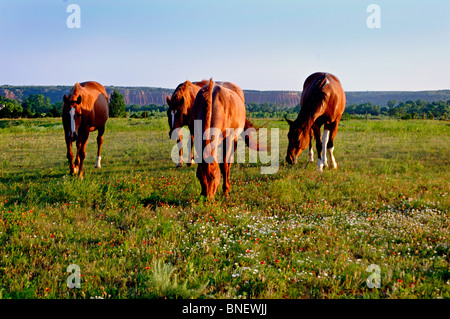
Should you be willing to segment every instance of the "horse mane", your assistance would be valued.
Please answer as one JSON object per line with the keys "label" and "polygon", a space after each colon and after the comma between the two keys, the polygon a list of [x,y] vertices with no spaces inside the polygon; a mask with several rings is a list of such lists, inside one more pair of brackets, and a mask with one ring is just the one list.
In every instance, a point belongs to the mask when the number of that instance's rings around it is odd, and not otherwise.
{"label": "horse mane", "polygon": [[173,94],[171,98],[171,100],[179,101],[181,98],[185,96],[187,91],[188,91],[188,86],[191,82],[188,80],[178,85]]}
{"label": "horse mane", "polygon": [[316,118],[315,115],[316,113],[320,112],[327,98],[326,92],[322,89],[327,82],[327,73],[322,73],[314,79],[311,85],[307,87],[304,93],[303,99],[300,111],[298,116],[296,120],[298,127],[305,131],[309,130],[313,123]]}

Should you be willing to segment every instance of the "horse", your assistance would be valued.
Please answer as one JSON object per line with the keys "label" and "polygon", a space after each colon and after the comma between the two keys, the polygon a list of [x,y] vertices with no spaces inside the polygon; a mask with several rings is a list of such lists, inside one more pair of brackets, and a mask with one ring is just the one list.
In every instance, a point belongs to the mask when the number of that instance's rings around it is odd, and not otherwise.
{"label": "horse", "polygon": [[[97,143],[98,148],[95,168],[101,168],[101,149],[103,141],[103,135],[105,131],[105,125],[109,115],[109,108],[108,95],[104,87],[99,83],[92,81],[76,83],[68,95],[64,95],[63,99],[62,118],[67,148],[67,158],[69,162],[71,175],[77,175],[83,179],[83,164],[86,154],[86,145],[90,132],[98,130]],[[73,162],[72,143],[76,141],[77,152],[74,164]]]}
{"label": "horse", "polygon": [[[346,100],[345,93],[338,78],[330,73],[317,72],[309,76],[304,83],[300,102],[301,108],[296,120],[292,120],[286,119],[289,125],[288,139],[289,143],[287,151],[286,160],[289,164],[295,164],[299,156],[309,143],[310,149],[309,158],[309,162],[313,161],[313,154],[311,142],[312,134],[316,140],[316,147],[319,159],[317,169],[319,171],[323,171],[323,167],[328,166],[327,155],[327,151],[330,158],[332,168],[337,169],[337,164],[333,154],[334,148],[334,140],[338,130],[338,126],[345,108]],[[322,139],[320,135],[320,129],[323,124],[324,128]]]}
{"label": "horse", "polygon": [[[196,175],[201,185],[201,195],[206,197],[210,200],[214,198],[220,183],[221,175],[223,176],[223,192],[225,197],[229,197],[230,183],[230,172],[233,152],[236,147],[238,137],[244,133],[246,129],[255,128],[252,123],[246,118],[246,111],[244,94],[241,88],[235,84],[230,82],[214,82],[211,78],[206,86],[201,88],[196,97],[193,107],[191,127],[195,121],[201,120],[201,131],[198,135],[196,131],[195,137],[201,139],[201,143],[196,140],[196,147],[201,144],[202,153],[201,162],[198,163]],[[250,134],[245,134],[245,142],[249,148],[260,149],[259,142],[253,140]],[[222,146],[222,161],[218,162],[218,148]],[[231,147],[233,142],[235,147]]]}
{"label": "horse", "polygon": [[[169,137],[171,137],[174,130],[185,126],[189,126],[192,108],[196,95],[201,88],[208,83],[206,80],[195,82],[191,82],[188,80],[177,86],[171,97],[167,96],[166,100],[169,107],[167,111],[168,120],[170,129],[169,133]],[[177,143],[179,146],[179,151],[180,161],[176,167],[179,168],[183,166],[183,156],[182,139],[181,130],[179,133]],[[194,162],[192,149],[193,147],[193,130],[190,129],[191,137],[191,161],[186,165],[191,166]]]}
{"label": "horse", "polygon": [[[209,83],[207,80],[192,82],[188,80],[179,84],[174,91],[171,97],[167,96],[166,101],[169,107],[167,111],[168,122],[170,127],[169,136],[171,138],[174,130],[187,126],[190,132],[191,138],[191,149],[190,154],[191,161],[187,163],[187,166],[194,164],[194,154],[192,150],[194,146],[194,131],[192,119],[192,110],[195,98],[200,89]],[[183,157],[182,136],[181,131],[179,131],[177,142],[179,149],[179,155],[180,161],[175,168],[181,168],[183,164]],[[246,121],[244,130],[250,128],[254,128],[253,124],[247,120]],[[225,86],[229,85],[234,86],[229,82],[215,82],[220,84],[224,83]]]}

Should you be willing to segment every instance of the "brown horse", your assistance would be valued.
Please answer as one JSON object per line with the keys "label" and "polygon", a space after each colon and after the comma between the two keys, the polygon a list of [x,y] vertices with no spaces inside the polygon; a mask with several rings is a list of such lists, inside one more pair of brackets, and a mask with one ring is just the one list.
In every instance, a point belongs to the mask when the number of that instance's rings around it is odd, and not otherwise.
{"label": "brown horse", "polygon": [[[108,119],[109,113],[109,109],[108,96],[104,87],[97,82],[89,81],[90,82],[76,83],[68,95],[64,95],[63,100],[62,118],[65,134],[65,139],[67,146],[67,157],[69,161],[70,169],[70,173],[74,175],[78,174],[80,178],[83,178],[83,164],[86,154],[85,150],[90,131],[98,130],[97,142],[98,148],[95,168],[101,168],[101,148],[103,141],[103,136],[105,129],[105,124]],[[77,152],[74,164],[73,162],[72,143],[76,141]]]}
{"label": "brown horse", "polygon": [[[191,115],[192,108],[196,95],[201,88],[209,82],[205,80],[204,81],[194,82],[186,81],[178,85],[171,97],[167,96],[166,100],[169,107],[167,112],[169,125],[170,129],[169,133],[169,137],[172,137],[173,131],[184,126],[189,126]],[[179,153],[180,161],[177,165],[176,168],[182,167],[183,161],[182,137],[180,129],[179,131],[177,143],[179,146]],[[189,166],[194,163],[192,150],[193,146],[193,130],[189,127],[191,135],[191,162],[186,164]]]}
{"label": "brown horse", "polygon": [[[253,124],[246,119],[246,113],[244,93],[240,87],[230,82],[213,82],[211,78],[209,83],[202,88],[198,93],[194,102],[193,109],[193,115],[191,125],[197,125],[193,122],[200,120],[201,126],[201,133],[195,132],[195,139],[201,139],[202,142],[196,141],[196,147],[201,145],[202,155],[201,162],[199,161],[196,175],[200,182],[202,190],[200,194],[211,199],[215,196],[220,183],[221,173],[223,176],[223,192],[226,197],[229,195],[230,183],[230,170],[232,161],[233,153],[236,148],[238,137],[243,134],[245,129],[254,128]],[[254,141],[249,134],[244,137],[247,146],[258,149],[260,144]],[[218,151],[220,146],[222,149],[222,161],[217,160],[219,156]]]}
{"label": "brown horse", "polygon": [[[297,159],[300,154],[309,144],[310,148],[309,161],[312,161],[311,134],[313,133],[316,140],[316,146],[319,158],[317,170],[322,171],[324,166],[328,166],[326,152],[328,151],[332,167],[336,170],[337,166],[333,153],[334,147],[334,140],[338,129],[338,125],[344,111],[346,100],[345,93],[337,77],[328,73],[314,73],[307,78],[304,84],[300,103],[301,109],[295,121],[286,119],[290,126],[288,135],[289,143],[287,152],[286,161],[291,164],[296,163]],[[320,133],[320,128],[324,124],[324,131],[321,140]]]}

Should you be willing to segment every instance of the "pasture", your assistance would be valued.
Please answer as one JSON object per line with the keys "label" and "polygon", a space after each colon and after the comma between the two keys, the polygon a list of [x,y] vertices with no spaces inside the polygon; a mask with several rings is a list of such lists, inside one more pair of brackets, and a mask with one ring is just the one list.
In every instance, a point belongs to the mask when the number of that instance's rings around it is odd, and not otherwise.
{"label": "pasture", "polygon": [[[307,150],[301,154],[297,165],[285,164],[288,124],[283,120],[272,120],[266,125],[280,128],[280,167],[275,175],[260,175],[260,164],[245,163],[232,165],[230,197],[224,200],[219,189],[214,202],[200,197],[200,185],[195,174],[196,166],[176,169],[169,155],[176,141],[169,140],[167,118],[146,119],[110,119],[106,126],[102,155],[102,169],[94,169],[97,132],[91,133],[88,143],[84,180],[69,176],[61,119],[0,120],[0,298],[277,298],[450,298],[450,200],[450,122],[429,120],[407,121],[388,120],[376,121],[353,120],[341,121],[335,143],[336,171],[315,172],[317,159],[305,169]],[[80,288],[67,288],[67,267],[73,263],[80,267]],[[380,288],[368,288],[366,281],[372,273],[365,270],[372,264],[380,266]]]}

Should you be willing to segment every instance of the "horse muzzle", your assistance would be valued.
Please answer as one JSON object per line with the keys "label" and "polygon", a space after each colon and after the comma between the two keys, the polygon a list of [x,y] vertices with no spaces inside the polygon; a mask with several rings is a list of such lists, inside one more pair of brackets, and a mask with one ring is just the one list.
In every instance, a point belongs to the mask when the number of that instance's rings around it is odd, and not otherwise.
{"label": "horse muzzle", "polygon": [[78,136],[76,132],[72,133],[69,133],[68,136],[71,141],[74,142],[77,140]]}
{"label": "horse muzzle", "polygon": [[298,159],[291,157],[293,156],[287,155],[286,158],[286,162],[290,164],[296,164],[297,160]]}

